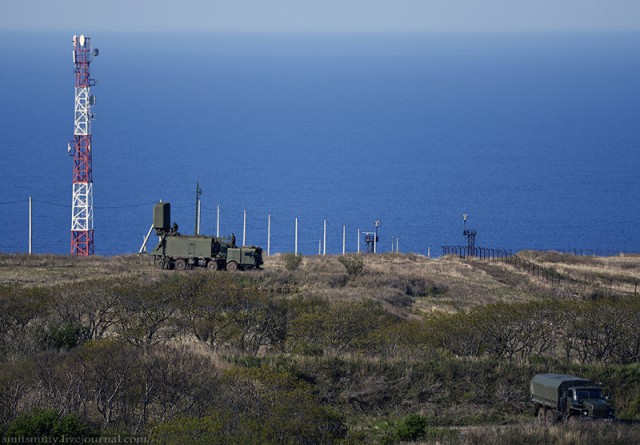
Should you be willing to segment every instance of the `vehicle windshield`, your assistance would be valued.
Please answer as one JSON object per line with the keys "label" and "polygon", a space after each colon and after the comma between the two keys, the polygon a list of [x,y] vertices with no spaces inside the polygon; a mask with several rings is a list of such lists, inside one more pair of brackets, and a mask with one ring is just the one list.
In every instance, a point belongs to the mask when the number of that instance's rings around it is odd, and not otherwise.
{"label": "vehicle windshield", "polygon": [[602,399],[602,393],[600,389],[596,388],[591,388],[589,389],[576,389],[575,394],[576,400],[579,400],[588,398],[597,399]]}

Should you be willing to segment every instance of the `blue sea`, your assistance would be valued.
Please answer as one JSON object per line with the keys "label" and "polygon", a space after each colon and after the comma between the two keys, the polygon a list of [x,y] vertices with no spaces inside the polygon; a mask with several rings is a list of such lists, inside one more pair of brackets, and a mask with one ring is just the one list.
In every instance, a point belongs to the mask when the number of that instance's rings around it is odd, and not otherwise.
{"label": "blue sea", "polygon": [[243,211],[247,211],[246,244],[267,246],[267,220],[271,215],[271,253],[294,251],[294,218],[299,220],[299,253],[315,255],[327,220],[327,253],[341,253],[343,225],[346,229],[346,251],[357,251],[357,232],[373,231],[374,220],[381,220],[379,251],[391,251],[439,254],[441,245],[464,245],[462,214],[468,214],[468,228],[477,230],[477,246],[512,249],[591,249],[608,252],[640,252],[640,33],[332,34],[203,34],[181,35],[92,33],[82,29],[68,33],[0,33],[0,238],[0,253],[28,251],[28,197],[33,196],[33,252],[69,254],[72,162],[66,146],[73,136],[74,81],[71,34],[86,32],[100,52],[91,65],[94,95],[93,150],[96,255],[112,255],[137,252],[151,224],[153,202],[169,201],[182,233],[193,233],[196,181],[202,188],[201,233],[216,233],[216,207],[220,205],[220,234],[243,238]]}

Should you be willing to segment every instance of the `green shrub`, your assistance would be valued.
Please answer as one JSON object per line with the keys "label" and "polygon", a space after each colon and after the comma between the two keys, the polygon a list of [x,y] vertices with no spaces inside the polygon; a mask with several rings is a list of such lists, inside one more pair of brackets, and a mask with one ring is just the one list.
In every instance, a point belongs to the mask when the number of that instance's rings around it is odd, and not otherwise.
{"label": "green shrub", "polygon": [[65,323],[60,325],[50,326],[47,333],[48,344],[53,347],[59,350],[62,349],[70,349],[83,342],[83,341],[87,336],[87,329],[75,323]]}
{"label": "green shrub", "polygon": [[322,444],[337,443],[346,436],[347,430],[342,415],[321,403],[310,385],[301,382],[294,376],[287,372],[278,372],[266,367],[238,368],[234,367],[226,371],[219,389],[219,404],[203,417],[178,417],[156,426],[151,434],[153,441],[168,444],[192,443],[197,444],[222,444],[226,445],[243,444]]}
{"label": "green shrub", "polygon": [[458,443],[459,432],[453,429],[430,426],[427,418],[416,414],[412,414],[402,419],[378,421],[368,427],[363,428],[361,432],[364,437],[363,443],[378,443],[384,445],[393,445],[401,443],[413,443],[419,441],[419,443]]}
{"label": "green shrub", "polygon": [[423,416],[412,414],[407,417],[398,425],[396,434],[401,441],[413,441],[424,438],[426,435],[426,430],[428,423],[427,418]]}
{"label": "green shrub", "polygon": [[292,271],[298,269],[302,261],[302,255],[298,254],[288,253],[283,256],[285,264],[286,269]]}
{"label": "green shrub", "polygon": [[364,262],[362,258],[358,256],[342,256],[337,259],[345,268],[347,272],[350,276],[356,276],[363,272],[364,266]]}
{"label": "green shrub", "polygon": [[301,312],[292,317],[287,326],[287,346],[291,352],[309,355],[320,355],[324,352],[350,352],[361,351],[365,352],[377,349],[384,349],[387,344],[387,338],[375,333],[385,330],[389,326],[398,322],[397,318],[385,310],[379,302],[368,301],[340,301],[322,304],[315,308],[309,307],[309,311]]}
{"label": "green shrub", "polygon": [[96,433],[90,426],[84,423],[74,414],[69,414],[64,416],[60,416],[55,409],[35,409],[30,412],[19,416],[12,422],[9,425],[5,433],[5,438],[34,438],[47,437],[52,438],[71,437],[75,438],[90,437],[95,437]]}

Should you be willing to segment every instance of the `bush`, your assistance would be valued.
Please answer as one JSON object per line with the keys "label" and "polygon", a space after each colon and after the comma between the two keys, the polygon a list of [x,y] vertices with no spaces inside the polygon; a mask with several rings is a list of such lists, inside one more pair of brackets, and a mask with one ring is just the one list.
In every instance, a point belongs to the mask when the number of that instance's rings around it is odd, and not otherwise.
{"label": "bush", "polygon": [[12,438],[17,438],[21,439],[49,437],[50,439],[63,437],[72,438],[95,437],[96,433],[90,426],[82,422],[76,415],[72,414],[61,416],[53,409],[35,409],[29,413],[18,416],[14,421],[10,423],[5,434],[5,439]]}
{"label": "bush", "polygon": [[50,326],[47,333],[47,341],[49,345],[59,350],[62,349],[70,349],[81,343],[87,336],[87,329],[79,325],[72,323],[65,323],[60,325]]}
{"label": "bush", "polygon": [[385,310],[379,302],[366,300],[351,302],[347,301],[329,302],[322,303],[315,307],[310,307],[305,311],[298,314],[289,321],[287,335],[287,346],[291,352],[301,353],[311,355],[321,355],[323,351],[332,353],[361,351],[366,352],[374,349],[383,349],[387,343],[387,339],[375,334],[398,322],[396,317]]}
{"label": "bush", "polygon": [[407,417],[398,425],[396,434],[401,441],[413,441],[424,438],[426,435],[426,430],[428,423],[427,418],[423,416],[412,414]]}
{"label": "bush", "polygon": [[152,433],[152,441],[168,444],[192,443],[233,445],[238,444],[323,444],[335,443],[344,438],[347,432],[343,416],[322,404],[315,395],[311,386],[301,382],[287,372],[278,372],[266,367],[239,368],[235,367],[226,371],[219,389],[218,405],[203,417],[179,417],[156,426]]}
{"label": "bush", "polygon": [[362,273],[364,266],[364,262],[362,258],[358,256],[342,256],[337,259],[345,268],[348,274],[352,276],[356,276]]}
{"label": "bush", "polygon": [[292,271],[297,270],[300,265],[302,261],[302,255],[298,254],[288,253],[283,256],[283,257],[285,264],[286,269]]}
{"label": "bush", "polygon": [[413,414],[399,420],[386,420],[381,422],[377,422],[368,428],[361,429],[363,440],[360,442],[369,443],[379,443],[385,445],[392,445],[411,442],[427,443],[458,444],[459,431],[447,428],[440,428],[428,425],[428,419],[422,415]]}

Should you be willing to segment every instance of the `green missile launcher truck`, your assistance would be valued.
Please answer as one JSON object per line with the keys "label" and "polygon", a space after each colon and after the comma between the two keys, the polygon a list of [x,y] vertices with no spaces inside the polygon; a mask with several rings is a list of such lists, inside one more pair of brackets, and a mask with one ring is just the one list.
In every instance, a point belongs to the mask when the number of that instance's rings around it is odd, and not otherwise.
{"label": "green missile launcher truck", "polygon": [[602,390],[589,380],[568,375],[548,373],[550,374],[538,374],[533,377],[530,384],[531,400],[534,406],[534,413],[540,421],[551,424],[560,421],[571,423],[578,420],[597,419],[613,419],[615,412],[606,399],[602,396]]}
{"label": "green missile launcher truck", "polygon": [[179,234],[177,224],[170,225],[170,203],[161,201],[154,206],[153,219],[153,227],[160,240],[158,244],[150,253],[153,257],[154,265],[159,268],[183,270],[198,267],[205,267],[211,270],[225,270],[232,271],[258,268],[263,264],[261,247],[251,246],[236,247],[234,235],[228,242],[221,237],[195,235],[189,236]]}

